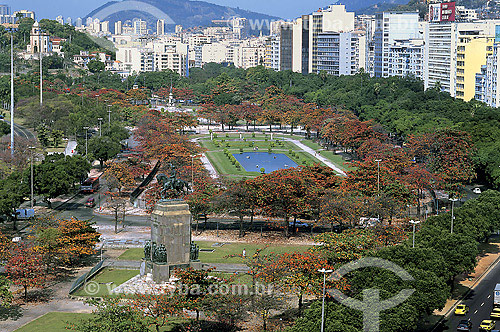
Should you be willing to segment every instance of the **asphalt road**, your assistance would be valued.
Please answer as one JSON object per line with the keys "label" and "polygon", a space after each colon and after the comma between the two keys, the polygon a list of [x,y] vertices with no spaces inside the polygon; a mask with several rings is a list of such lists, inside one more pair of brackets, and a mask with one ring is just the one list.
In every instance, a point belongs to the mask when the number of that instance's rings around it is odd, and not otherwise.
{"label": "asphalt road", "polygon": [[[114,216],[94,214],[93,209],[85,206],[85,204],[90,197],[94,197],[97,208],[99,201],[99,194],[78,194],[77,196],[61,206],[57,209],[60,211],[59,216],[65,218],[75,217],[81,220],[87,220],[91,219],[99,225],[114,225]],[[127,215],[125,219],[126,225],[131,226],[146,226],[150,224],[148,216],[131,216]],[[105,197],[101,193],[101,202],[105,202]]]}
{"label": "asphalt road", "polygon": [[[16,124],[14,124],[14,132],[15,136],[19,136],[25,138],[29,140],[36,140],[36,137],[31,131],[24,127],[20,125]],[[10,122],[3,120],[5,122],[9,124],[10,126]]]}
{"label": "asphalt road", "polygon": [[[488,319],[493,307],[493,294],[496,283],[500,283],[500,264],[497,264],[490,272],[467,297],[463,303],[469,306],[470,310],[468,314],[465,317],[452,314],[449,318],[444,329],[435,329],[438,331],[456,331],[456,328],[460,320],[470,318],[473,325],[472,331],[478,331],[478,327],[482,320]],[[500,329],[500,321],[498,321],[495,329]]]}

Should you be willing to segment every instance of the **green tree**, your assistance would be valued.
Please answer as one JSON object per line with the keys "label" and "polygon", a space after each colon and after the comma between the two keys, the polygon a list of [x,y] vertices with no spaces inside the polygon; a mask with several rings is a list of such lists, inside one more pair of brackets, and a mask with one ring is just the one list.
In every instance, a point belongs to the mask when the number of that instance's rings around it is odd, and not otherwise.
{"label": "green tree", "polygon": [[64,164],[51,161],[43,162],[39,165],[35,165],[34,170],[34,187],[35,193],[42,196],[50,208],[52,209],[51,200],[63,194],[67,194],[74,183],[74,179],[69,174]]}
{"label": "green tree", "polygon": [[96,137],[91,138],[88,142],[88,148],[93,157],[99,161],[101,169],[103,168],[105,162],[115,157],[121,150],[121,144],[117,141],[113,139],[106,136]]}
{"label": "green tree", "polygon": [[53,130],[50,135],[51,139],[52,139],[53,147],[56,148],[61,144],[63,135],[64,134],[63,131],[59,130]]}
{"label": "green tree", "polygon": [[148,331],[148,326],[144,319],[143,313],[136,311],[129,305],[123,304],[120,298],[106,298],[102,301],[96,300],[88,300],[87,303],[92,306],[96,307],[90,318],[74,322],[68,323],[68,329],[81,332],[120,332],[124,331],[133,332],[141,332]]}
{"label": "green tree", "polygon": [[99,73],[105,70],[105,64],[102,62],[94,59],[90,61],[89,61],[87,65],[88,68],[91,73]]}

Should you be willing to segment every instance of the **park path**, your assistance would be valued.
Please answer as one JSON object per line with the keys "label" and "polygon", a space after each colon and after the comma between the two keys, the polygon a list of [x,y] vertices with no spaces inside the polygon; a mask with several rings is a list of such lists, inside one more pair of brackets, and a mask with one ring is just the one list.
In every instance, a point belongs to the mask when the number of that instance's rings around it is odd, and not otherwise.
{"label": "park path", "polygon": [[340,175],[346,176],[346,173],[327,159],[322,156],[314,150],[305,145],[299,141],[294,139],[289,138],[285,138],[285,140],[290,142],[294,144],[304,151],[308,153],[312,156],[319,160],[329,167],[333,169],[334,171]]}
{"label": "park path", "polygon": [[73,140],[69,140],[65,149],[65,155],[68,156],[72,156],[76,154],[76,152],[77,142]]}
{"label": "park path", "polygon": [[211,177],[214,178],[214,179],[219,177],[218,173],[217,172],[205,154],[202,154],[200,158],[204,166],[208,171]]}
{"label": "park path", "polygon": [[[28,303],[21,306],[12,308],[12,313],[17,307],[20,311],[20,317],[10,318],[6,320],[0,321],[0,331],[13,331],[30,322],[50,312],[70,312],[74,313],[91,312],[93,308],[78,300],[71,300],[68,295],[71,287],[77,276],[81,275],[91,269],[91,267],[87,267],[76,271],[74,278],[70,278],[68,281],[57,283],[48,288],[53,291],[53,292],[47,302],[35,304]],[[1,316],[7,315],[4,311]]]}

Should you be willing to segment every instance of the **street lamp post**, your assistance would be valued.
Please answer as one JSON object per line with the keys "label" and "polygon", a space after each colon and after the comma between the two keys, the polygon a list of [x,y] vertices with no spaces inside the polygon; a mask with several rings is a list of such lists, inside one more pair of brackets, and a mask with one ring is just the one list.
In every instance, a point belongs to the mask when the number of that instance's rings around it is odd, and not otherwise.
{"label": "street lamp post", "polygon": [[43,70],[42,61],[43,54],[42,52],[43,44],[42,33],[43,31],[40,27],[39,32],[39,37],[40,35],[39,42],[39,50],[40,70],[40,107],[42,107],[43,103],[43,75],[42,68]]}
{"label": "street lamp post", "polygon": [[454,218],[455,220],[454,213],[454,202],[458,201],[458,199],[450,199],[452,198],[448,199],[452,202],[451,213],[451,234],[453,234]]}
{"label": "street lamp post", "polygon": [[419,220],[415,221],[414,220],[410,220],[410,224],[412,224],[413,228],[413,239],[412,248],[415,248],[415,231],[416,225],[420,223],[420,221]]}
{"label": "street lamp post", "polygon": [[377,162],[377,195],[381,194],[380,193],[380,162],[383,160],[379,159],[374,160]]}
{"label": "street lamp post", "polygon": [[101,130],[103,118],[98,118],[99,124],[99,134],[100,138],[102,136],[102,132]]}
{"label": "street lamp post", "polygon": [[111,114],[111,112],[112,112],[110,108],[111,106],[112,105],[107,105],[108,107],[108,131],[110,131]]}
{"label": "street lamp post", "polygon": [[34,146],[30,146],[29,148],[31,152],[30,159],[30,164],[31,168],[30,172],[31,178],[30,184],[31,200],[31,207],[33,210],[34,206],[34,181],[33,162],[33,151],[35,148]]}
{"label": "street lamp post", "polygon": [[329,273],[333,272],[333,270],[327,270],[324,268],[320,270],[317,271],[321,273],[322,273],[324,277],[323,286],[322,306],[322,310],[321,327],[321,332],[324,332],[324,322],[325,302],[326,284],[326,274]]}
{"label": "street lamp post", "polygon": [[99,96],[101,95],[97,94],[96,96],[97,98],[96,105],[98,108],[99,104]]}
{"label": "street lamp post", "polygon": [[83,127],[83,130],[84,128],[86,132],[85,139],[85,156],[87,159],[88,151],[88,131],[89,127]]}
{"label": "street lamp post", "polygon": [[11,155],[13,158],[14,154],[14,66],[13,45],[13,39],[14,29],[11,29],[11,82],[11,103],[10,107],[11,125]]}

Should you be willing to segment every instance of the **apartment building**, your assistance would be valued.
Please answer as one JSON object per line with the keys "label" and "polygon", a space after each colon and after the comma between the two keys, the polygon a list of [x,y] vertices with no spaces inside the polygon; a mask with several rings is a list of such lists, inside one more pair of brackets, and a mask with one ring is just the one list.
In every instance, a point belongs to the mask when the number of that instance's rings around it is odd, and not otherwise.
{"label": "apartment building", "polygon": [[495,21],[489,19],[488,21],[466,22],[430,22],[424,24],[424,38],[426,42],[424,50],[424,85],[426,89],[438,86],[453,97],[457,97],[469,100],[474,97],[474,93],[476,82],[475,75],[481,72],[481,67],[486,64],[487,57],[491,52],[492,38],[495,33]]}
{"label": "apartment building", "polygon": [[464,100],[469,101],[475,97],[476,81],[476,74],[480,73],[482,66],[486,65],[487,61],[487,58],[493,54],[493,49],[494,37],[482,36],[475,36],[466,35],[460,36],[457,46],[457,60],[456,64],[457,68],[456,85],[456,97]]}
{"label": "apartment building", "polygon": [[424,39],[418,39],[414,40],[395,40],[394,43],[389,46],[388,53],[389,62],[388,63],[388,76],[399,76],[403,77],[410,76],[415,77],[419,79],[423,79],[424,66],[423,59],[424,43]]}
{"label": "apartment building", "polygon": [[265,46],[264,67],[277,71],[281,70],[280,57],[280,36],[278,35],[267,37]]}
{"label": "apartment building", "polygon": [[331,75],[337,76],[346,75],[355,75],[359,70],[365,66],[365,37],[364,32],[327,32],[318,34],[317,51],[317,72],[324,71]]}
{"label": "apartment building", "polygon": [[354,30],[354,13],[345,11],[345,5],[331,5],[324,9],[321,9],[309,15],[305,15],[293,22],[293,31],[292,70],[303,73],[317,73],[319,60],[318,55],[318,39],[320,34],[334,32],[350,32]]}
{"label": "apartment building", "polygon": [[389,70],[392,60],[389,54],[390,47],[400,40],[421,39],[419,24],[419,12],[384,12],[376,15],[376,23],[374,39],[374,65],[373,72],[375,77],[390,77]]}
{"label": "apartment building", "polygon": [[500,91],[498,88],[498,82],[500,82],[500,73],[498,69],[498,66],[500,62],[500,40],[497,38],[492,48],[492,54],[488,56],[486,64],[481,67],[481,71],[476,74],[475,99],[483,102],[493,107],[500,107]]}

